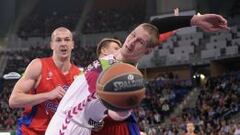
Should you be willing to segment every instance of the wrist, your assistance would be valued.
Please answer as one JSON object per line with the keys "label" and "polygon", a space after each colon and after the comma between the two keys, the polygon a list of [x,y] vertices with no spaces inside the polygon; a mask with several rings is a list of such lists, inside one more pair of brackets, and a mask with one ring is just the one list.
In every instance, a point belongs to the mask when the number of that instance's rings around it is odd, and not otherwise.
{"label": "wrist", "polygon": [[50,98],[49,94],[50,96],[49,92],[44,92],[46,93],[41,93],[42,98],[44,101],[51,100],[51,96]]}
{"label": "wrist", "polygon": [[197,15],[194,15],[191,20],[191,24],[190,22],[191,26],[196,26],[197,24]]}

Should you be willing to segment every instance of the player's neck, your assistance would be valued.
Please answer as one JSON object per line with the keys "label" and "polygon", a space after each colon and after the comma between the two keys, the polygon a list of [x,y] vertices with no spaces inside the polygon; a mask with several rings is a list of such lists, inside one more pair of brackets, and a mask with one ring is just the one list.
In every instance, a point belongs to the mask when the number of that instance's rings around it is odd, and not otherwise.
{"label": "player's neck", "polygon": [[121,47],[117,52],[113,54],[117,61],[121,62],[130,63],[128,64],[136,65],[136,62],[132,62],[127,59],[129,58],[125,58],[122,54],[121,51]]}
{"label": "player's neck", "polygon": [[63,73],[63,74],[67,74],[69,70],[71,67],[70,58],[60,59],[56,57],[52,56],[54,57],[52,57],[55,64]]}

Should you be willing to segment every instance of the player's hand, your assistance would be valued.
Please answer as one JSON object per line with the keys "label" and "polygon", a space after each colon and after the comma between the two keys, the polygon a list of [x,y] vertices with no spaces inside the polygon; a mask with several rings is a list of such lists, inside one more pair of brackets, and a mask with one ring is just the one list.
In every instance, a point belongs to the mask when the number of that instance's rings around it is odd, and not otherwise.
{"label": "player's hand", "polygon": [[229,26],[228,28],[227,20],[222,17],[222,16],[214,14],[205,14],[203,15],[194,15],[191,20],[191,25],[194,25],[199,27],[205,31],[208,32],[213,32],[221,30],[230,30]]}
{"label": "player's hand", "polygon": [[122,121],[128,118],[131,114],[132,110],[125,111],[119,112],[114,111],[110,110],[108,110],[108,114],[113,120],[118,121]]}
{"label": "player's hand", "polygon": [[179,16],[179,8],[175,8],[174,11],[174,16]]}
{"label": "player's hand", "polygon": [[56,88],[51,91],[47,93],[49,100],[51,100],[57,98],[62,98],[64,96],[65,92],[65,91],[61,86],[57,86]]}

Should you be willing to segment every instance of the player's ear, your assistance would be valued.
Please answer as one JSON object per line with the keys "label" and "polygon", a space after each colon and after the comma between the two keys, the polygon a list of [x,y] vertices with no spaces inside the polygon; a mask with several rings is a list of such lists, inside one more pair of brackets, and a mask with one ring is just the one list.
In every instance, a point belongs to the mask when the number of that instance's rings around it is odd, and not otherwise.
{"label": "player's ear", "polygon": [[71,48],[74,49],[75,45],[75,43],[73,39],[73,43]]}
{"label": "player's ear", "polygon": [[108,54],[108,50],[106,48],[102,48],[101,50],[101,54],[106,55]]}
{"label": "player's ear", "polygon": [[54,48],[54,46],[51,40],[50,43],[50,47],[53,51]]}

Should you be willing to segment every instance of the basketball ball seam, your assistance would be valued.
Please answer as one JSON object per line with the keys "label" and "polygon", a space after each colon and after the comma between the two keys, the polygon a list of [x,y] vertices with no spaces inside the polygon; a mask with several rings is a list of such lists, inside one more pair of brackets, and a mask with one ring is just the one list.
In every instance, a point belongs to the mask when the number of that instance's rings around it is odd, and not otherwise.
{"label": "basketball ball seam", "polygon": [[[123,93],[110,92],[98,91],[97,90],[97,94],[101,100],[103,100],[109,104],[115,107],[124,109],[128,109],[129,107],[120,106],[116,105],[104,97],[100,96],[101,94],[108,95],[115,94],[116,95],[120,95],[125,96],[123,95],[128,95],[141,92],[142,91],[144,91],[145,94],[145,88],[142,88],[141,90],[129,92]],[[133,106],[130,107],[135,107],[139,105],[137,104]],[[146,96],[142,96],[142,100],[144,97]]]}
{"label": "basketball ball seam", "polygon": [[138,93],[140,91],[145,91],[145,88],[143,88],[140,90],[133,91],[127,92],[121,92],[123,93],[119,92],[115,92],[103,91],[97,91],[97,93],[101,93],[110,94],[114,94],[118,95],[116,94],[123,95],[127,95],[135,93]]}

